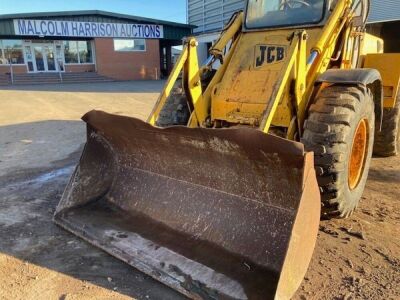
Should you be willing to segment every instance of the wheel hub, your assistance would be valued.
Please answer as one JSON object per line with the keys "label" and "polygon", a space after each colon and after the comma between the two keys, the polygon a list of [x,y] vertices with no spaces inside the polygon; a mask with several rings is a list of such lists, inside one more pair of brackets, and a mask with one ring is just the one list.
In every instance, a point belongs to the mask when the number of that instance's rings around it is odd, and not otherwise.
{"label": "wheel hub", "polygon": [[353,143],[350,158],[349,170],[348,183],[351,190],[354,190],[358,185],[361,179],[363,173],[367,155],[367,151],[369,142],[369,128],[367,119],[362,119],[358,125],[353,139]]}

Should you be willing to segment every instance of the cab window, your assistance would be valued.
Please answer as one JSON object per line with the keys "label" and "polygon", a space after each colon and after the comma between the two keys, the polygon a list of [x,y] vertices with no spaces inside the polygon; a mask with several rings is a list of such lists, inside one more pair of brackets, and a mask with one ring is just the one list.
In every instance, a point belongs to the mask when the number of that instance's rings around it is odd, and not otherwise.
{"label": "cab window", "polygon": [[321,22],[324,16],[325,5],[326,0],[249,0],[247,10],[246,23],[246,27],[250,29],[274,27],[284,27],[308,24],[315,24]]}

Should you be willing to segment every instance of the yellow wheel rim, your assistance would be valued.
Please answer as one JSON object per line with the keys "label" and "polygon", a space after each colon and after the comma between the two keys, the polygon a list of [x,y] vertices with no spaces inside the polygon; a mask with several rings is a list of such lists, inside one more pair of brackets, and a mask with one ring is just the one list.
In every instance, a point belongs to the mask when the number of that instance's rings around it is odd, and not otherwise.
{"label": "yellow wheel rim", "polygon": [[351,190],[354,190],[358,185],[361,179],[363,173],[367,155],[367,151],[369,142],[369,133],[368,120],[363,118],[359,123],[356,130],[353,141],[350,159],[349,170],[348,183]]}

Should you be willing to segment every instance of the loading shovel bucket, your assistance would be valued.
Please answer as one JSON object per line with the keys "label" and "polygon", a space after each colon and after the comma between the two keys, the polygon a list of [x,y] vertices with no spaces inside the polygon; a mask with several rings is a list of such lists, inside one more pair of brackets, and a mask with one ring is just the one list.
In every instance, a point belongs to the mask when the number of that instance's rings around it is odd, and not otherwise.
{"label": "loading shovel bucket", "polygon": [[320,215],[320,198],[314,170],[312,153],[305,153],[301,144],[268,135],[254,129],[191,129],[184,127],[156,128],[136,119],[92,111],[82,118],[88,125],[87,143],[80,161],[63,195],[54,217],[57,224],[147,274],[193,299],[287,299],[293,295],[303,279],[312,255],[316,240]]}

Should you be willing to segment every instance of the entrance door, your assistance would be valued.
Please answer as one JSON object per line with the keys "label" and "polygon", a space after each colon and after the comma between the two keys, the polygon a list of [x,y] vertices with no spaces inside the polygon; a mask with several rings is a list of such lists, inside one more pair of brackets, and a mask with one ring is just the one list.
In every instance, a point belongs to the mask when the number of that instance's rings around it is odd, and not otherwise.
{"label": "entrance door", "polygon": [[38,72],[42,72],[46,71],[45,58],[42,47],[41,45],[40,45],[32,47],[34,48],[34,54],[36,70]]}
{"label": "entrance door", "polygon": [[54,44],[32,44],[33,51],[34,55],[34,71],[37,72],[53,72],[58,71],[57,62],[55,52]]}
{"label": "entrance door", "polygon": [[55,53],[54,49],[54,45],[46,45],[42,47],[46,58],[47,67],[47,71],[55,71],[57,70],[56,65]]}
{"label": "entrance door", "polygon": [[29,45],[25,45],[24,50],[25,48],[25,56],[27,63],[28,68],[28,72],[33,72],[35,71],[34,60],[32,52],[32,47]]}

